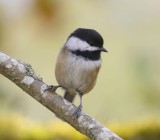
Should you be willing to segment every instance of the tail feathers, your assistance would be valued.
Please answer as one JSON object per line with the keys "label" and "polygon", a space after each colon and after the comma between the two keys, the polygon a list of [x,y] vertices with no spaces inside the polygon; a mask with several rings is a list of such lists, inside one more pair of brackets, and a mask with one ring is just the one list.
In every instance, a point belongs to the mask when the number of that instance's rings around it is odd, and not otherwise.
{"label": "tail feathers", "polygon": [[73,95],[66,91],[64,94],[63,98],[72,103],[74,101],[75,97],[75,95]]}

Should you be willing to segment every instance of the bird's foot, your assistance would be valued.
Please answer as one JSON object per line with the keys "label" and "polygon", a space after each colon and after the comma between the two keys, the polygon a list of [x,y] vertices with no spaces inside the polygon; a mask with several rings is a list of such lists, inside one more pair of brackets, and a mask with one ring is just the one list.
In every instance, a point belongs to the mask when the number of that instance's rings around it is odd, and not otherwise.
{"label": "bird's foot", "polygon": [[44,91],[44,92],[48,90],[54,91],[54,92],[60,87],[62,87],[60,85],[56,86],[50,85],[51,86],[47,86],[47,87]]}
{"label": "bird's foot", "polygon": [[80,115],[82,111],[82,105],[79,105],[73,115],[74,118],[79,118]]}

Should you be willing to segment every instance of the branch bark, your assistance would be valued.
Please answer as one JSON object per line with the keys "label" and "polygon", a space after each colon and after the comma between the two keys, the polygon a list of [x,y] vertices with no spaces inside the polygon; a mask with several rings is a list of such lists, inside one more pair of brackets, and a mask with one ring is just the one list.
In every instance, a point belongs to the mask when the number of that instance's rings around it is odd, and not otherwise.
{"label": "branch bark", "polygon": [[122,140],[121,138],[102,125],[93,118],[86,114],[82,112],[79,118],[77,119],[73,119],[73,113],[75,112],[76,108],[75,106],[61,97],[61,96],[54,92],[46,91],[44,92],[47,86],[47,84],[43,82],[43,80],[37,76],[31,66],[31,65],[23,63],[23,62],[16,60],[10,57],[5,54],[0,52],[0,73],[9,79],[23,90],[28,94],[47,108],[54,113],[63,120],[65,121],[72,126],[81,133],[93,140]]}

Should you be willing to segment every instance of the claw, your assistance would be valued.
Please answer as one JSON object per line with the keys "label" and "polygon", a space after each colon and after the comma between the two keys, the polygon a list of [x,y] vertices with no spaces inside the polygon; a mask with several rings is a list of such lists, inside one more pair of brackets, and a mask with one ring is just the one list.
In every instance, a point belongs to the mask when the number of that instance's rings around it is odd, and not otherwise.
{"label": "claw", "polygon": [[83,93],[82,95],[80,91],[79,93],[80,99],[80,104],[77,108],[73,115],[74,118],[79,118],[80,115],[82,111],[82,99]]}
{"label": "claw", "polygon": [[44,92],[48,90],[54,91],[54,92],[58,89],[56,88],[62,87],[60,85],[56,86],[51,85],[47,87],[44,91]]}
{"label": "claw", "polygon": [[79,105],[73,115],[74,118],[79,118],[80,115],[82,110],[82,105]]}

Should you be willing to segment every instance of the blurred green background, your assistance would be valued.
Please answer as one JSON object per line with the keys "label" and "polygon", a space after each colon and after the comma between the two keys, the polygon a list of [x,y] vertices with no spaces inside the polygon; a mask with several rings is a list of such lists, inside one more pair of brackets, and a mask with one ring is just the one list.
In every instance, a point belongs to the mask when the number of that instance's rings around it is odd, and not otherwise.
{"label": "blurred green background", "polygon": [[[54,74],[54,67],[59,50],[64,44],[69,34],[79,27],[88,28],[92,28],[98,31],[104,37],[104,45],[110,53],[102,55],[103,62],[95,88],[87,95],[83,96],[83,110],[104,124],[109,125],[112,130],[114,130],[124,138],[136,140],[142,139],[149,140],[160,140],[160,0],[128,0],[98,0],[84,0],[78,1],[70,0],[66,1],[58,0],[0,0],[0,51],[25,62],[31,64],[36,73],[41,76],[46,83],[57,85]],[[21,139],[54,139],[58,140],[79,139],[87,139],[81,135],[66,124],[61,122],[48,110],[0,74],[0,139],[6,138],[10,139],[7,130],[13,128],[14,131],[10,138]],[[59,129],[68,128],[63,131]],[[76,103],[80,100],[77,98]]]}

